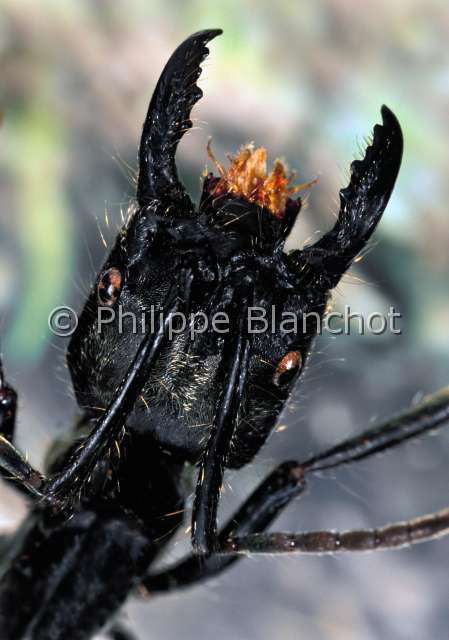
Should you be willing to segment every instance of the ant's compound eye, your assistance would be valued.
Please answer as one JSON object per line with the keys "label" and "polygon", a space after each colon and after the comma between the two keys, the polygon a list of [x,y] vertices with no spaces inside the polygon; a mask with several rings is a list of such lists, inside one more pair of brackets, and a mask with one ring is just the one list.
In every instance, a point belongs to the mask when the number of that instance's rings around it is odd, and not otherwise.
{"label": "ant's compound eye", "polygon": [[286,354],[279,362],[273,377],[273,382],[277,387],[282,387],[289,383],[295,376],[302,367],[302,357],[299,351],[291,351]]}
{"label": "ant's compound eye", "polygon": [[97,288],[97,295],[99,304],[106,306],[111,306],[116,303],[120,295],[122,287],[122,276],[120,271],[116,268],[110,268],[102,273]]}

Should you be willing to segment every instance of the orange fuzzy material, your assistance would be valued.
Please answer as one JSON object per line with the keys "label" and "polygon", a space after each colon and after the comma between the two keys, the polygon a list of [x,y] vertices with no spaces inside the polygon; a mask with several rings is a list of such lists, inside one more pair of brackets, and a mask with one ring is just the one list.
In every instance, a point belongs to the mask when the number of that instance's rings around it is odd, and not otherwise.
{"label": "orange fuzzy material", "polygon": [[288,199],[300,190],[311,186],[315,181],[294,186],[288,186],[293,176],[288,173],[285,164],[280,160],[276,158],[271,173],[267,175],[267,153],[265,148],[261,147],[256,148],[251,144],[241,148],[236,156],[229,156],[230,165],[227,170],[214,156],[209,141],[208,148],[208,154],[220,173],[220,178],[214,190],[214,194],[218,196],[224,193],[232,193],[243,197],[268,209],[278,218],[283,217]]}

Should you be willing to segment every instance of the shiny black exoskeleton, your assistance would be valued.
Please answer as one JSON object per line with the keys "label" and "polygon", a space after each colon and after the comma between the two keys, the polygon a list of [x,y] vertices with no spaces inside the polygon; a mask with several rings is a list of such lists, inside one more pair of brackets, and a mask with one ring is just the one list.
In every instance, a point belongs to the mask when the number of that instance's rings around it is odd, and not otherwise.
{"label": "shiny black exoskeleton", "polygon": [[[206,178],[200,205],[195,208],[178,178],[175,163],[176,145],[190,125],[190,110],[202,94],[196,83],[209,41],[222,32],[214,30],[193,34],[173,53],[158,82],[145,120],[139,154],[137,200],[92,290],[68,349],[68,363],[82,417],[69,447],[55,449],[45,476],[31,467],[13,444],[15,394],[0,378],[0,469],[33,500],[30,514],[13,539],[3,540],[0,591],[0,633],[2,640],[84,640],[110,622],[129,593],[138,586],[153,592],[168,590],[217,573],[236,559],[246,536],[261,535],[284,505],[303,491],[306,472],[350,462],[410,437],[411,424],[417,433],[439,425],[447,416],[447,394],[395,421],[395,427],[372,430],[303,463],[283,462],[255,491],[219,533],[216,522],[219,493],[225,467],[237,468],[252,460],[269,435],[303,368],[317,330],[316,319],[324,315],[329,294],[370,238],[386,206],[398,174],[402,152],[402,134],[395,116],[385,106],[364,159],[352,163],[350,184],[340,192],[341,207],[335,227],[314,244],[286,255],[282,249],[302,204],[288,192],[281,208],[272,209],[222,176]],[[193,556],[162,573],[151,573],[151,563],[181,524],[185,500],[182,477],[185,466],[193,463],[199,467],[192,519]],[[251,331],[247,317],[256,308],[270,319],[269,330]],[[276,181],[263,183],[259,192],[270,201],[282,196],[282,174]],[[282,324],[286,314],[298,321],[294,332]],[[229,322],[218,331],[211,321],[219,314]],[[109,633],[118,638],[124,633],[114,626]],[[208,329],[199,330],[207,319]]]}

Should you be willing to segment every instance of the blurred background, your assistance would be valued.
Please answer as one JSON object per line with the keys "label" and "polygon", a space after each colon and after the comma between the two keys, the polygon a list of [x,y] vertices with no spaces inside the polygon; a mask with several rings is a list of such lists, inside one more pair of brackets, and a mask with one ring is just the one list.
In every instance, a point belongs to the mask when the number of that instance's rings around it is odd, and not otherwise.
{"label": "blurred background", "polygon": [[[224,35],[213,42],[200,84],[205,95],[193,113],[195,126],[179,147],[179,169],[191,195],[197,199],[209,135],[220,160],[249,140],[266,146],[272,159],[281,154],[302,180],[320,177],[288,245],[294,247],[333,224],[340,188],[346,184],[349,164],[362,150],[384,102],[397,113],[405,135],[405,155],[398,183],[368,255],[352,269],[334,295],[334,308],[386,312],[391,304],[402,313],[401,335],[321,337],[318,341],[306,375],[280,425],[251,467],[227,476],[222,512],[227,514],[276,463],[296,456],[301,458],[407,406],[449,381],[449,47],[449,6],[445,0],[385,0],[271,1],[160,1],[2,0],[0,7],[0,109],[3,121],[0,137],[0,296],[1,342],[9,379],[20,393],[18,443],[38,466],[52,438],[71,427],[76,411],[64,362],[66,339],[50,337],[46,318],[53,307],[67,304],[79,310],[120,223],[120,214],[134,194],[133,176],[141,125],[154,84],[168,56],[185,36],[204,27],[223,27]],[[401,551],[329,557],[266,557],[243,560],[214,582],[168,596],[129,602],[122,616],[142,639],[214,637],[218,640],[324,639],[345,640],[448,638],[449,538]],[[287,530],[373,526],[431,511],[447,505],[449,433],[442,432],[390,454],[311,481],[308,494],[281,517],[275,528]],[[3,486],[0,496],[0,525],[12,529],[25,513],[25,504]],[[188,547],[188,535],[180,533],[172,559]]]}

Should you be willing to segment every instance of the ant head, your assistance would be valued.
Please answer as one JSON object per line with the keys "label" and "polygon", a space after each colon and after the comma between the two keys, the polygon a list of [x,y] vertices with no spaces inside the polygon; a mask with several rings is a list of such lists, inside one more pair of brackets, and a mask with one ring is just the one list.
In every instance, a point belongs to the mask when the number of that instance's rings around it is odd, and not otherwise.
{"label": "ant head", "polygon": [[397,119],[383,106],[383,124],[375,126],[373,141],[362,160],[352,163],[349,187],[340,191],[341,209],[335,226],[315,244],[286,255],[282,247],[302,205],[295,193],[306,185],[293,187],[284,164],[277,160],[270,175],[266,172],[264,148],[244,147],[226,169],[216,162],[219,176],[206,176],[200,207],[195,209],[178,178],[174,157],[178,140],[190,125],[189,110],[202,94],[196,85],[201,63],[207,53],[205,44],[220,31],[197,33],[180,46],[171,57],[156,87],[144,125],[139,154],[140,168],[137,192],[138,204],[121,233],[94,286],[69,347],[68,362],[79,403],[89,412],[102,411],[128,369],[146,331],[159,325],[159,315],[174,288],[183,306],[147,379],[127,425],[132,429],[151,432],[157,445],[184,459],[197,460],[203,451],[216,416],[217,408],[225,392],[236,339],[245,334],[250,348],[228,465],[239,466],[253,457],[276,422],[305,363],[311,342],[317,331],[317,320],[324,315],[328,294],[369,239],[386,206],[400,166],[403,140]]}

